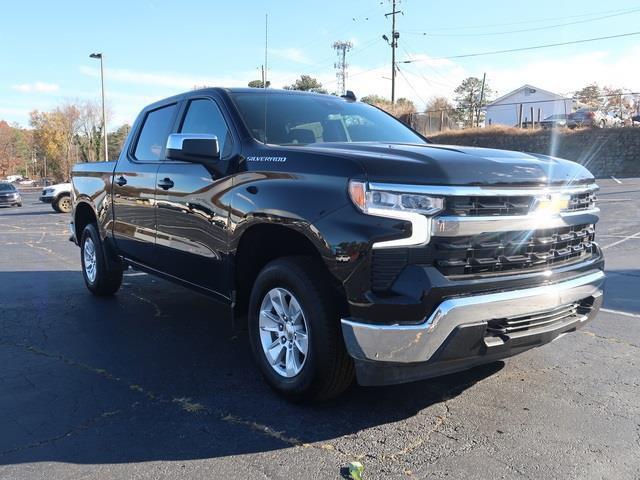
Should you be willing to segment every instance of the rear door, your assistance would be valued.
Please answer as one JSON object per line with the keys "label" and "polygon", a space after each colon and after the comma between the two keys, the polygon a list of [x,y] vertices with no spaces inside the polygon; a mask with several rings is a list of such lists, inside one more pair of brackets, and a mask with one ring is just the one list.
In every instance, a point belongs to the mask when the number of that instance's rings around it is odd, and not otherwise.
{"label": "rear door", "polygon": [[[183,280],[219,294],[221,300],[228,302],[232,288],[228,271],[227,249],[229,222],[229,205],[226,194],[232,186],[230,176],[217,174],[201,164],[181,161],[164,160],[158,172],[158,183],[164,186],[157,191],[157,235],[158,257],[163,266],[163,271]],[[239,144],[233,137],[222,110],[213,97],[194,97],[187,101],[177,129],[177,133],[212,134],[217,135],[222,160],[227,160],[237,155]]]}
{"label": "rear door", "polygon": [[158,267],[155,244],[157,224],[156,208],[157,172],[164,157],[167,138],[173,127],[178,109],[176,102],[146,111],[137,128],[136,137],[127,151],[120,158],[115,169],[113,181],[114,237],[119,250],[128,258],[142,264],[153,267]]}

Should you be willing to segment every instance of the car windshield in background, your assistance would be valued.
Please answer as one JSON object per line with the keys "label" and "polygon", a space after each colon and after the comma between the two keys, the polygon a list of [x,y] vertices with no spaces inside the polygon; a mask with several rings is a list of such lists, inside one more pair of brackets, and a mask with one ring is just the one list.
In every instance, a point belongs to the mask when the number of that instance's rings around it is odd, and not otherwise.
{"label": "car windshield in background", "polygon": [[[233,93],[239,111],[252,135],[257,141],[280,145],[302,145],[327,142],[375,142],[424,144],[424,140],[397,120],[374,107],[363,103],[347,101],[341,98],[322,95],[304,95],[280,93],[268,93],[264,95],[253,93]],[[265,104],[267,114],[265,122]],[[265,123],[267,128],[265,137]]]}
{"label": "car windshield in background", "polygon": [[15,191],[15,187],[13,185],[6,183],[0,183],[0,192],[4,192],[11,191],[9,192]]}

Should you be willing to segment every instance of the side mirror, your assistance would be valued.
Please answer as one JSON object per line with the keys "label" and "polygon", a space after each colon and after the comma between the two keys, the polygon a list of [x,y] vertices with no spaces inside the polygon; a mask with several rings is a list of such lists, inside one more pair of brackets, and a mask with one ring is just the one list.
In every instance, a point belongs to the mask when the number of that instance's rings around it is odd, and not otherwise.
{"label": "side mirror", "polygon": [[211,134],[197,134],[182,133],[178,134],[170,134],[167,141],[166,148],[166,156],[168,159],[198,163],[205,163],[217,160],[220,158],[219,144],[216,136]]}

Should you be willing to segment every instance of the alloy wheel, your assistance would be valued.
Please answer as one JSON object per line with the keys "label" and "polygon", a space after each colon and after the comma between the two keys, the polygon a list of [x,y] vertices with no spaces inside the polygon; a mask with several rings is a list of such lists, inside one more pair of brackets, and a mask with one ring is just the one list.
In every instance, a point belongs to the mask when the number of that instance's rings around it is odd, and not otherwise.
{"label": "alloy wheel", "polygon": [[308,340],[309,333],[304,313],[298,300],[291,292],[283,288],[273,288],[266,293],[261,304],[259,316],[259,330],[261,343],[264,355],[274,371],[284,378],[292,378],[301,372],[308,356],[309,345]]}

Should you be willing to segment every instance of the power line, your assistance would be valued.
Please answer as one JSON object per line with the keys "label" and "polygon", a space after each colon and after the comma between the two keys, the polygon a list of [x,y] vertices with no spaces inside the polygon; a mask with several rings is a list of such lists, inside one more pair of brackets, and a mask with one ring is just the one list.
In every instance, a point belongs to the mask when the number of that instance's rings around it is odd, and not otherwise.
{"label": "power line", "polygon": [[[482,56],[531,50],[548,48],[562,46],[578,44],[603,40],[639,35],[640,31],[608,36],[591,38],[565,42],[524,47],[475,53],[457,55],[433,58],[433,60],[456,59]],[[406,60],[397,63],[413,63],[421,61],[421,59],[417,59],[415,60]]]}
{"label": "power line", "polygon": [[[540,23],[551,21],[556,21],[577,18],[581,18],[618,12],[625,12],[630,10],[628,9],[618,9],[614,10],[610,10],[594,12],[576,15],[556,17],[549,17],[541,19],[536,19],[517,22],[511,22],[491,24],[458,26],[442,27],[431,29],[433,31],[460,30],[469,29],[480,29],[492,27],[509,26],[522,25]],[[412,33],[420,33],[422,32],[408,31]]]}
{"label": "power line", "polygon": [[398,68],[398,72],[404,79],[409,86],[414,92],[416,95],[422,102],[426,107],[427,103],[422,96],[418,93],[417,89],[413,86],[407,77],[402,70]]}
{"label": "power line", "polygon": [[425,36],[450,37],[468,37],[491,36],[502,35],[527,32],[538,31],[573,25],[587,23],[629,14],[639,12],[640,9],[633,9],[622,12],[599,17],[552,25],[536,27],[514,30],[498,32],[472,33],[459,33],[449,34],[421,32],[406,32],[412,34],[417,34]]}

